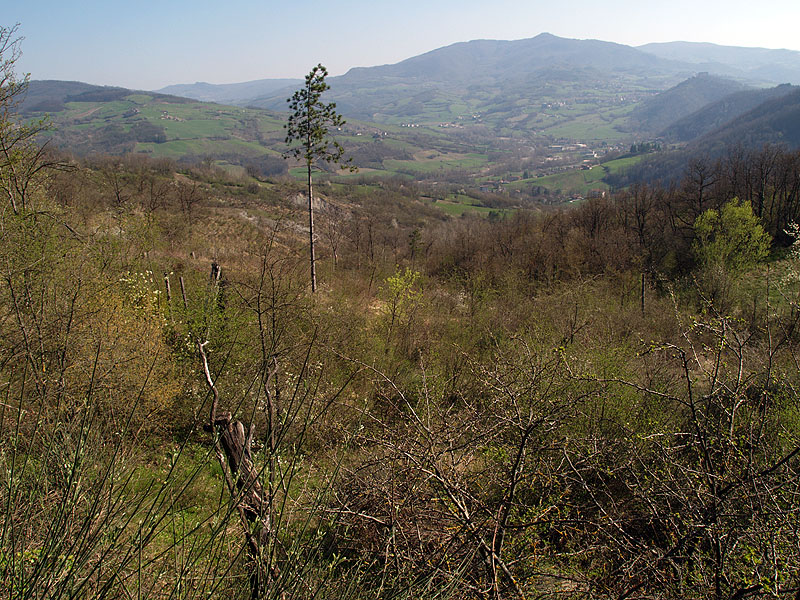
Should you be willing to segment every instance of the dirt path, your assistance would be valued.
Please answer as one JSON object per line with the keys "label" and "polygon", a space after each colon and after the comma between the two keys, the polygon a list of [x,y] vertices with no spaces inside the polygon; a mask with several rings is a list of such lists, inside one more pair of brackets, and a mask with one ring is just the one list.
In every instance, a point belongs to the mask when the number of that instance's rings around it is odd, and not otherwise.
{"label": "dirt path", "polygon": [[83,113],[78,114],[73,118],[78,119],[79,119],[87,117],[91,115],[100,109],[100,107],[95,107]]}

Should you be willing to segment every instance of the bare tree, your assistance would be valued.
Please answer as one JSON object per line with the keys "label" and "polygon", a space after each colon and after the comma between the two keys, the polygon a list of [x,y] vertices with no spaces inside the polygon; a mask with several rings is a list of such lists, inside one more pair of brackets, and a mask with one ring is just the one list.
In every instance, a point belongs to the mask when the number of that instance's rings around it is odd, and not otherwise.
{"label": "bare tree", "polygon": [[15,66],[21,54],[20,46],[22,38],[17,35],[19,24],[9,27],[0,27],[0,191],[7,199],[14,213],[27,210],[32,186],[42,172],[58,163],[48,159],[44,145],[36,144],[36,137],[47,128],[48,123],[46,119],[26,123],[20,122],[17,112],[19,102],[23,99],[29,80],[29,75],[19,77],[15,71]]}

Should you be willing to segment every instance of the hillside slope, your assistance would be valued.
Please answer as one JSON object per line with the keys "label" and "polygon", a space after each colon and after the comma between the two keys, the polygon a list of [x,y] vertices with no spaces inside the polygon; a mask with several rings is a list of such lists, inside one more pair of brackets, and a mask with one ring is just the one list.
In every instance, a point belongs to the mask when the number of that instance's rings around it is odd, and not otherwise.
{"label": "hillside slope", "polygon": [[677,182],[686,174],[687,164],[712,164],[718,159],[731,154],[732,149],[736,149],[735,155],[760,151],[767,145],[774,145],[790,151],[800,150],[800,89],[792,87],[789,93],[770,99],[680,148],[652,155],[639,163],[632,166],[623,173],[616,173],[606,181],[613,187],[621,188],[638,183]]}
{"label": "hillside slope", "polygon": [[759,90],[747,90],[734,93],[707,105],[695,112],[675,122],[662,131],[662,135],[670,142],[689,142],[715,130],[771,99],[782,97],[799,88],[786,84],[771,88]]}
{"label": "hillside slope", "polygon": [[711,103],[719,100],[735,92],[747,90],[747,86],[733,80],[704,73],[701,73],[643,102],[634,109],[630,118],[637,124],[637,129],[652,132],[659,132],[681,118],[685,117]]}
{"label": "hillside slope", "polygon": [[790,93],[765,101],[755,108],[736,118],[697,140],[692,146],[705,152],[712,153],[734,145],[742,145],[746,147],[756,147],[769,143],[781,144],[793,149],[800,148],[800,89],[794,89]]}

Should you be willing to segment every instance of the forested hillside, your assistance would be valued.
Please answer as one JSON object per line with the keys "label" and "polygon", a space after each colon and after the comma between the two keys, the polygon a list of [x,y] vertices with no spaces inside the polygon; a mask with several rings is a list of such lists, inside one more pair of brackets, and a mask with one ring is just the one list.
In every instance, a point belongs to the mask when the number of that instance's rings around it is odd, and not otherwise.
{"label": "forested hillside", "polygon": [[665,128],[679,120],[729,95],[746,90],[747,86],[733,80],[702,73],[695,76],[638,104],[634,109],[631,116],[637,123],[637,131],[642,130],[660,134]]}
{"label": "forested hillside", "polygon": [[[736,173],[742,163],[754,158],[758,166],[756,175],[750,175],[750,167],[746,168],[745,182],[754,177],[761,181],[773,178],[772,168],[785,175],[793,169],[793,165],[773,164],[773,158],[789,155],[800,146],[800,90],[792,86],[779,86],[759,93],[754,96],[735,94],[676,123],[667,133],[695,135],[687,132],[697,129],[708,131],[687,144],[656,155],[649,156],[626,169],[606,177],[606,183],[621,188],[638,183],[657,183],[667,186],[678,182],[687,170],[699,164],[708,172],[730,170]],[[727,114],[729,108],[736,116],[716,127],[711,127],[714,118]],[[793,177],[775,182],[775,187],[764,191],[762,195],[783,189]],[[740,112],[752,100],[762,100],[754,109]],[[733,175],[736,180],[743,176]]]}
{"label": "forested hillside", "polygon": [[787,95],[798,88],[785,84],[771,88],[756,90],[746,90],[727,95],[715,102],[711,102],[691,114],[674,122],[662,132],[667,140],[675,142],[688,142],[696,139],[723,126],[734,119],[743,115],[769,100]]}
{"label": "forested hillside", "polygon": [[306,196],[292,178],[227,171],[203,161],[193,165],[133,156],[75,158],[36,144],[40,125],[10,120],[26,81],[18,79],[6,61],[0,128],[0,595],[9,598],[705,598],[796,597],[800,592],[800,250],[800,152],[769,146],[757,152],[726,153],[717,163],[689,162],[677,186],[634,186],[562,208],[511,206],[502,215],[450,217],[431,200],[434,187],[400,178],[322,181],[315,187],[319,290],[310,293]]}

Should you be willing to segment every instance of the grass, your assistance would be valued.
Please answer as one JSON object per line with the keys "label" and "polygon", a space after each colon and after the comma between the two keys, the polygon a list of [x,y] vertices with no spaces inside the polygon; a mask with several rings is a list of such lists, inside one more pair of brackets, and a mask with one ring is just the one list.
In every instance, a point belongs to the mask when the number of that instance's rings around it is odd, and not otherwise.
{"label": "grass", "polygon": [[485,155],[475,153],[467,154],[457,154],[443,153],[434,150],[416,154],[414,160],[387,159],[383,163],[387,170],[398,172],[413,172],[421,174],[429,174],[441,170],[451,170],[460,169],[475,170],[485,166],[488,160]]}
{"label": "grass", "polygon": [[165,119],[161,120],[168,139],[184,139],[218,137],[230,137],[230,129],[224,125],[227,125],[220,121],[195,119],[188,121],[179,122]]}
{"label": "grass", "polygon": [[480,201],[464,194],[450,194],[445,199],[441,199],[431,202],[431,206],[449,215],[459,217],[465,214],[478,214],[483,216],[487,216],[491,213],[496,213],[502,215],[512,212],[512,210],[487,207],[481,204]]}
{"label": "grass", "polygon": [[210,140],[202,139],[174,140],[163,143],[142,142],[136,144],[136,151],[147,153],[154,157],[171,158],[179,158],[187,155],[222,154],[226,153],[254,157],[269,154],[263,147],[256,143],[236,139],[220,140]]}
{"label": "grass", "polygon": [[627,138],[630,134],[619,129],[622,120],[603,121],[596,115],[583,115],[566,122],[558,122],[549,127],[545,128],[545,133],[558,138],[579,139],[586,141],[617,141]]}
{"label": "grass", "polygon": [[556,174],[522,180],[508,184],[508,189],[524,189],[534,186],[542,187],[552,192],[556,192],[560,190],[562,194],[571,194],[576,193],[585,195],[594,190],[601,190],[606,191],[610,187],[602,180],[606,175],[615,173],[642,160],[643,156],[636,156],[617,159],[595,166],[588,170],[576,169]]}
{"label": "grass", "polygon": [[153,99],[152,95],[142,94],[134,94],[127,96],[127,100],[134,103],[139,104],[146,104],[152,101]]}
{"label": "grass", "polygon": [[440,200],[430,204],[434,207],[444,212],[449,215],[459,217],[468,213],[478,214],[486,216],[493,212],[503,214],[510,211],[502,209],[495,209],[478,205],[472,205],[453,202],[446,200]]}

